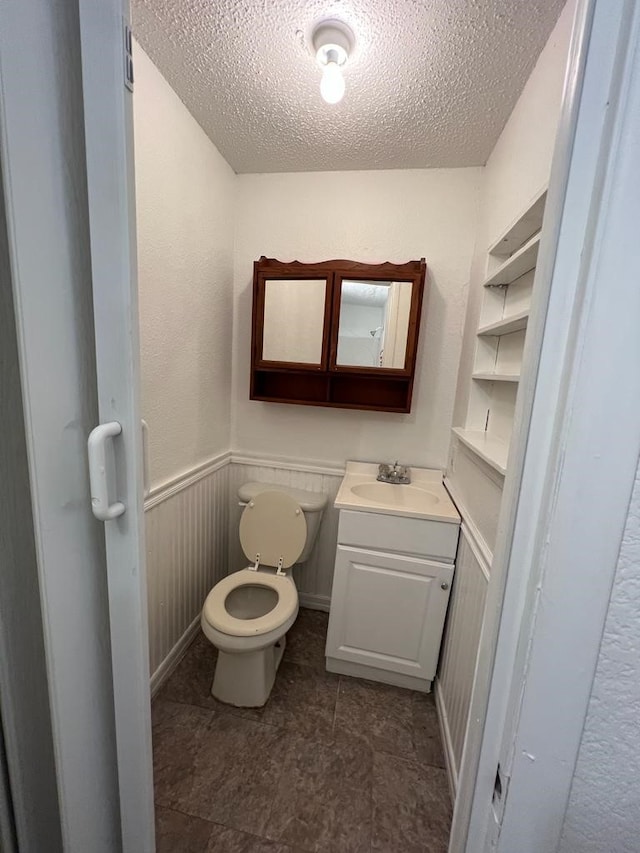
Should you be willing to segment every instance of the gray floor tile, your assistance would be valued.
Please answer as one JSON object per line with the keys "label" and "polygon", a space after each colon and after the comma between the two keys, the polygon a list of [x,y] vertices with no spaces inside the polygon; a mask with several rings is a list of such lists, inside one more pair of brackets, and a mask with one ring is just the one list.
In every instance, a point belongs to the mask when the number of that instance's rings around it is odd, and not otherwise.
{"label": "gray floor tile", "polygon": [[208,853],[213,825],[209,822],[161,807],[156,807],[156,853]]}
{"label": "gray floor tile", "polygon": [[371,840],[371,802],[372,752],[361,741],[330,743],[297,737],[291,739],[266,833],[268,837],[304,850],[326,853],[369,853]]}
{"label": "gray floor tile", "polygon": [[208,847],[206,849],[206,853],[298,853],[291,847],[260,837],[217,825],[213,825]]}
{"label": "gray floor tile", "polygon": [[387,754],[379,753],[374,756],[373,779],[373,819],[372,850],[384,853],[447,853],[451,814],[451,807],[446,770],[412,762]]}
{"label": "gray floor tile", "polygon": [[159,691],[156,698],[170,701],[179,702],[207,707],[216,700],[209,695],[215,669],[217,650],[200,632],[187,650],[183,658]]}
{"label": "gray floor tile", "polygon": [[437,714],[433,694],[416,693],[412,693],[412,730],[414,747],[416,759],[423,763],[443,768],[446,766]]}
{"label": "gray floor tile", "polygon": [[317,671],[313,668],[283,661],[280,665],[270,697],[264,709],[262,717],[263,722],[282,727],[302,733],[308,733],[318,737],[330,737],[332,733],[339,681],[338,677],[329,673]]}
{"label": "gray floor tile", "polygon": [[262,838],[172,810],[157,806],[156,811],[156,853],[295,853],[293,848]]}
{"label": "gray floor tile", "polygon": [[214,717],[214,713],[198,707],[184,704],[164,702],[155,700],[153,704],[152,720],[153,724],[154,772],[155,801],[162,806],[177,807],[190,790],[193,782],[196,765],[196,758],[202,742],[206,739],[210,724]]}
{"label": "gray floor tile", "polygon": [[325,671],[325,650],[328,619],[328,613],[320,611],[301,608],[294,624],[288,633],[284,657],[284,661],[310,666],[320,671]]}
{"label": "gray floor tile", "polygon": [[[263,835],[279,780],[288,739],[284,730],[220,712],[210,712],[193,706],[174,704],[172,718],[164,723],[161,730],[156,729],[156,799],[159,804],[236,829],[259,835]],[[167,755],[174,764],[177,778],[169,778],[165,772]],[[183,734],[189,727],[195,728],[191,742]]]}
{"label": "gray floor tile", "polygon": [[341,677],[339,686],[334,728],[334,737],[363,738],[373,750],[414,759],[416,755],[413,736],[414,723],[412,703],[412,691],[378,683],[347,677]]}

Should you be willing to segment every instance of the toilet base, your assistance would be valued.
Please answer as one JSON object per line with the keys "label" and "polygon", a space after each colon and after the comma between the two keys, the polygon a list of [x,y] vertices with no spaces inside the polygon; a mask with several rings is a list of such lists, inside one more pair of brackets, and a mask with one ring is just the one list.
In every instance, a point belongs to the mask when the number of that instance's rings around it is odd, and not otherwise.
{"label": "toilet base", "polygon": [[238,707],[261,707],[267,702],[275,680],[276,673],[282,659],[286,643],[285,634],[276,643],[256,651],[240,653],[231,653],[219,650],[214,678],[211,689],[212,696],[223,703]]}

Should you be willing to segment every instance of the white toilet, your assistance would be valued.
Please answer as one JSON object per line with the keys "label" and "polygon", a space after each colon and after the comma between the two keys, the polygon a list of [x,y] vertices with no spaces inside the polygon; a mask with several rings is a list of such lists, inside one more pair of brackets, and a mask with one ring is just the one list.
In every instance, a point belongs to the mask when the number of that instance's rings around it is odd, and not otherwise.
{"label": "white toilet", "polygon": [[239,707],[260,707],[267,702],[284,649],[286,633],[295,621],[298,611],[298,594],[293,578],[286,570],[308,558],[315,542],[327,497],[318,493],[252,482],[240,487],[238,495],[244,510],[241,517],[239,531],[242,549],[253,565],[229,575],[215,585],[206,598],[201,617],[201,630],[219,651],[211,694],[222,702]]}

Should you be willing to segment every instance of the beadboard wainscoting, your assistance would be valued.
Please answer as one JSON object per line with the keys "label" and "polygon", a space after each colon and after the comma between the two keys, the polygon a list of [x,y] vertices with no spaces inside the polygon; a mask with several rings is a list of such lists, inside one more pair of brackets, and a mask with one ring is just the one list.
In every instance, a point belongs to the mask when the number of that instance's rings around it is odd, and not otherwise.
{"label": "beadboard wainscoting", "polygon": [[479,543],[490,553],[494,551],[505,477],[496,471],[462,443],[454,433],[452,439],[449,464],[446,479],[446,484],[464,520],[471,520],[479,535]]}
{"label": "beadboard wainscoting", "polygon": [[301,606],[329,611],[338,528],[338,511],[334,509],[333,504],[344,473],[344,468],[340,466],[330,467],[307,465],[298,461],[282,459],[260,459],[233,453],[229,473],[229,556],[228,563],[229,571],[235,571],[246,567],[247,559],[242,551],[238,536],[239,519],[242,511],[237,500],[238,489],[243,483],[251,481],[265,482],[327,494],[327,503],[315,547],[308,561],[293,570]]}
{"label": "beadboard wainscoting", "polygon": [[229,514],[229,453],[225,453],[153,490],[145,502],[147,571],[151,689],[154,693],[177,662],[198,628],[203,601],[212,586],[227,573]]}
{"label": "beadboard wainscoting", "polygon": [[442,732],[452,795],[455,796],[467,725],[479,642],[489,578],[490,556],[483,540],[470,524],[463,522],[456,564],[456,569],[438,676],[435,685],[435,695]]}

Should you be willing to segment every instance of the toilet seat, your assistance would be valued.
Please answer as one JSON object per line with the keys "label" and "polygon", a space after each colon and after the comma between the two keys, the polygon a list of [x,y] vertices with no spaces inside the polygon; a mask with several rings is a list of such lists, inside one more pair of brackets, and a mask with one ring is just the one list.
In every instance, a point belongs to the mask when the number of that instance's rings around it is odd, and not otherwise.
{"label": "toilet seat", "polygon": [[291,567],[301,554],[305,546],[307,535],[307,526],[304,514],[296,500],[284,493],[275,490],[261,492],[249,502],[243,511],[239,527],[239,537],[244,553],[249,560],[255,561],[256,569],[259,564],[281,569]]}
{"label": "toilet seat", "polygon": [[[233,636],[254,636],[268,633],[282,625],[296,613],[298,605],[298,596],[294,581],[285,574],[278,575],[261,571],[257,572],[251,567],[227,576],[216,584],[208,595],[203,608],[202,615],[209,625],[222,633]],[[232,616],[226,609],[226,599],[232,591],[245,586],[263,586],[274,590],[279,597],[275,607],[263,616],[253,619],[242,619]]]}

